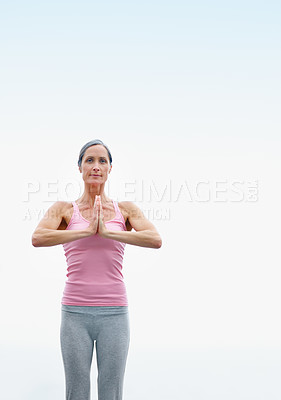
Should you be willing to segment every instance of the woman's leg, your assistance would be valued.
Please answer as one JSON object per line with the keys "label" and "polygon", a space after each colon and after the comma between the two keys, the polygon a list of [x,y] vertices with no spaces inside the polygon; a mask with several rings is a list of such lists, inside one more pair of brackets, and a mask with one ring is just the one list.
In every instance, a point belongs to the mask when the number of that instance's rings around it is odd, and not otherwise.
{"label": "woman's leg", "polygon": [[123,390],[123,385],[126,363],[130,340],[130,335],[129,316],[128,312],[108,315],[102,317],[99,324],[99,331],[96,340],[97,365],[98,371],[98,376],[97,380],[98,388],[98,400],[122,400]]}
{"label": "woman's leg", "polygon": [[94,344],[92,337],[90,335],[90,330],[91,316],[85,314],[65,311],[61,310],[61,320],[60,335],[61,349],[65,373],[66,395],[66,400],[90,400],[90,372],[92,360]]}

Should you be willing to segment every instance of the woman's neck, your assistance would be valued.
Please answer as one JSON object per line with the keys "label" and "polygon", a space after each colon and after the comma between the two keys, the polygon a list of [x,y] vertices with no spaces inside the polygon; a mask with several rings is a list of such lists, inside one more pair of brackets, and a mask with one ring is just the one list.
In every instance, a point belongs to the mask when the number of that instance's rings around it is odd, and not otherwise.
{"label": "woman's neck", "polygon": [[96,193],[91,193],[91,195],[86,193],[82,193],[84,194],[76,201],[80,204],[85,206],[89,206],[91,209],[94,205],[95,201],[95,197],[96,195],[100,195],[101,201],[101,203],[105,205],[107,203],[112,201],[103,193],[102,194]]}

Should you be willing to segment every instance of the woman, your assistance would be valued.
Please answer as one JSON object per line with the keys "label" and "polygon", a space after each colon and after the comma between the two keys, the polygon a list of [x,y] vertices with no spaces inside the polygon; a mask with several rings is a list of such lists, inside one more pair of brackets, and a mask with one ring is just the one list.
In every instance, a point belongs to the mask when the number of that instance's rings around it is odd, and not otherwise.
{"label": "woman", "polygon": [[154,248],[160,248],[162,244],[161,237],[152,223],[146,219],[142,212],[133,202],[127,201],[118,203],[108,198],[103,190],[112,168],[112,156],[107,146],[101,140],[93,140],[84,145],[79,153],[78,167],[84,181],[84,192],[78,200],[71,202],[58,201],[51,206],[39,223],[32,236],[32,244],[36,247],[52,246],[62,244],[65,252],[68,273],[61,303],[61,315],[60,342],[65,374],[66,400],[90,400],[90,372],[95,342],[98,373],[98,400],[122,400],[123,383],[130,338],[130,330],[127,294],[122,272],[122,267],[125,244]]}

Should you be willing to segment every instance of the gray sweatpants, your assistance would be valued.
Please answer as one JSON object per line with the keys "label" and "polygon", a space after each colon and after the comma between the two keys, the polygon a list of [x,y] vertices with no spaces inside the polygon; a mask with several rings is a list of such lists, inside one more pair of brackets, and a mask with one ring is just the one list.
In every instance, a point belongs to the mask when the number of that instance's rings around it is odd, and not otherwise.
{"label": "gray sweatpants", "polygon": [[65,374],[66,396],[66,400],[90,400],[90,374],[94,345],[95,342],[96,346],[97,368],[98,374],[97,380],[98,396],[98,400],[122,400],[123,387],[123,383],[130,338],[130,327],[128,306],[72,306],[61,304],[61,313],[60,342]]}

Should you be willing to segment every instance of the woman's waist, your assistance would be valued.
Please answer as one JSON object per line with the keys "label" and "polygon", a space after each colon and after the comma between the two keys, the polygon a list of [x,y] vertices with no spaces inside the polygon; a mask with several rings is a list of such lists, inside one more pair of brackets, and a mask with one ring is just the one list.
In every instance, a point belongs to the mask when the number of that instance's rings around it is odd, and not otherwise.
{"label": "woman's waist", "polygon": [[128,313],[129,310],[128,305],[119,306],[113,305],[108,305],[104,306],[96,305],[89,306],[83,305],[85,306],[77,305],[71,305],[61,304],[61,310],[65,312],[78,313],[84,314],[97,315],[124,314]]}

